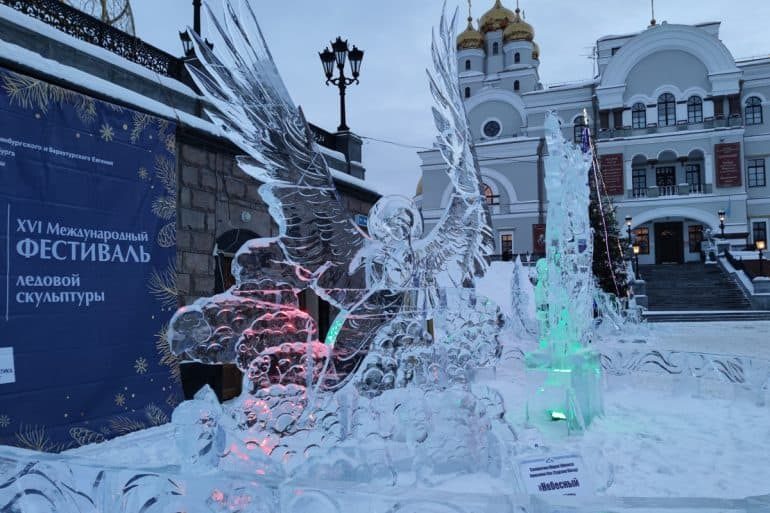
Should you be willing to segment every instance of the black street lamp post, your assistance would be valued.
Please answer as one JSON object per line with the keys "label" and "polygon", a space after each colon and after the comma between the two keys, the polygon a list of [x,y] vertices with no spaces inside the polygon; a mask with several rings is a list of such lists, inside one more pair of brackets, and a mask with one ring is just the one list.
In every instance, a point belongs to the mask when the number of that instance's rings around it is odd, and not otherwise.
{"label": "black street lamp post", "polygon": [[636,280],[641,280],[641,277],[639,275],[639,270],[638,257],[641,248],[639,244],[635,244],[631,247],[633,248],[634,262],[634,273]]}
{"label": "black street lamp post", "polygon": [[631,245],[632,243],[632,235],[631,226],[632,218],[630,215],[626,215],[628,216],[625,216],[625,221],[627,229],[628,239],[628,244]]}
{"label": "black street lamp post", "polygon": [[763,250],[766,249],[766,240],[759,240],[754,243],[759,253],[759,277],[763,276]]}
{"label": "black street lamp post", "polygon": [[[332,84],[338,86],[340,94],[340,124],[337,131],[350,131],[346,123],[345,92],[348,85],[359,83],[359,75],[364,52],[354,45],[352,49],[349,49],[347,40],[342,40],[340,36],[335,41],[331,43],[331,50],[327,47],[319,54],[323,67],[327,85]],[[345,77],[345,63],[349,57],[352,76],[352,78]],[[335,63],[339,72],[339,76],[332,79]]]}
{"label": "black street lamp post", "polygon": [[720,224],[721,238],[724,239],[724,231],[725,211],[723,210],[719,210],[718,213]]}

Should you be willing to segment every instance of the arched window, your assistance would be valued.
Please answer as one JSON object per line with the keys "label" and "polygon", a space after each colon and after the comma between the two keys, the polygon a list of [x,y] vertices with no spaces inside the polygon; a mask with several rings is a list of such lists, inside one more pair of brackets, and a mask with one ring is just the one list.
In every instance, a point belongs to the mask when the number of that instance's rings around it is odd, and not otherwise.
{"label": "arched window", "polygon": [[[485,202],[490,206],[496,207],[500,205],[500,198],[499,194],[495,194],[491,187],[485,183],[481,183],[481,189],[485,199]],[[498,209],[492,209],[493,213],[497,213],[496,210]]]}
{"label": "arched window", "polygon": [[471,94],[471,90],[470,87],[466,87],[464,90],[464,94],[465,98],[470,98]]}
{"label": "arched window", "polygon": [[520,63],[521,59],[520,53],[518,52],[517,51],[514,55],[514,63]]}
{"label": "arched window", "polygon": [[514,88],[513,86],[514,91],[519,91],[520,89],[520,84],[519,80],[515,80],[514,83]]}
{"label": "arched window", "polygon": [[688,99],[687,105],[688,113],[688,123],[699,123],[703,122],[703,103],[701,98],[697,96],[693,96]]}
{"label": "arched window", "polygon": [[755,125],[763,123],[763,114],[761,100],[757,97],[751,97],[747,99],[745,109],[745,125]]}
{"label": "arched window", "polygon": [[498,55],[499,53],[499,44],[498,42],[494,42],[492,46],[492,54],[494,55]]}
{"label": "arched window", "polygon": [[659,96],[657,104],[658,110],[658,126],[670,126],[676,124],[676,104],[675,97],[670,93],[665,93]]}
{"label": "arched window", "polygon": [[573,139],[575,143],[580,143],[582,140],[584,130],[587,126],[585,119],[582,115],[575,118],[574,123],[573,135]]}
{"label": "arched window", "polygon": [[632,107],[632,128],[638,129],[639,128],[645,128],[647,123],[646,118],[646,104],[639,102],[641,103],[635,103]]}
{"label": "arched window", "polygon": [[471,68],[471,61],[468,59],[466,59],[465,62],[465,70],[470,70]]}
{"label": "arched window", "polygon": [[495,196],[493,191],[490,186],[484,183],[482,183],[482,188],[485,199],[487,205],[493,205],[495,200]]}

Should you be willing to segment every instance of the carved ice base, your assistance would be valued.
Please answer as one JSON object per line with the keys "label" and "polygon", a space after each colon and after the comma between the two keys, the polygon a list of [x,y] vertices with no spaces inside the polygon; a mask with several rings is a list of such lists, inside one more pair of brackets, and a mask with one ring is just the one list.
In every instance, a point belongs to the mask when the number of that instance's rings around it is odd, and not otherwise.
{"label": "carved ice base", "polygon": [[550,431],[569,434],[583,432],[595,418],[603,414],[603,403],[601,357],[598,352],[588,349],[582,349],[577,352],[559,358],[558,363],[551,353],[544,350],[537,350],[526,355],[527,377],[529,388],[533,391],[527,401],[527,422]]}

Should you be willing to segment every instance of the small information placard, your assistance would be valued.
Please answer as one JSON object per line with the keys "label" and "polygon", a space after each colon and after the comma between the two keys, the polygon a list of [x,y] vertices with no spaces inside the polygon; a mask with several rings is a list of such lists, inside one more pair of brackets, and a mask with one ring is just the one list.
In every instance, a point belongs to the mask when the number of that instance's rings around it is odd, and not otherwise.
{"label": "small information placard", "polygon": [[13,351],[13,347],[0,347],[0,384],[6,384],[15,383],[15,367]]}
{"label": "small information placard", "polygon": [[519,462],[519,469],[528,494],[584,495],[589,494],[590,487],[586,481],[585,466],[581,456],[576,454],[569,454],[535,459],[523,460]]}

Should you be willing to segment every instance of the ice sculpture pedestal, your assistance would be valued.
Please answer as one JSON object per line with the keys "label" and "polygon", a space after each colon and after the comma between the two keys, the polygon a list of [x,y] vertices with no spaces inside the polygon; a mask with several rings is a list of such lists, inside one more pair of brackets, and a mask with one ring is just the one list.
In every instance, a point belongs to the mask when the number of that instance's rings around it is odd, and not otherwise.
{"label": "ice sculpture pedestal", "polygon": [[566,430],[567,434],[582,432],[591,423],[592,419],[603,414],[601,361],[599,352],[584,348],[556,359],[549,351],[541,350],[534,351],[526,355],[527,379],[529,387],[532,392],[527,401],[527,422],[544,429],[548,424],[559,423],[555,431],[562,432]]}

